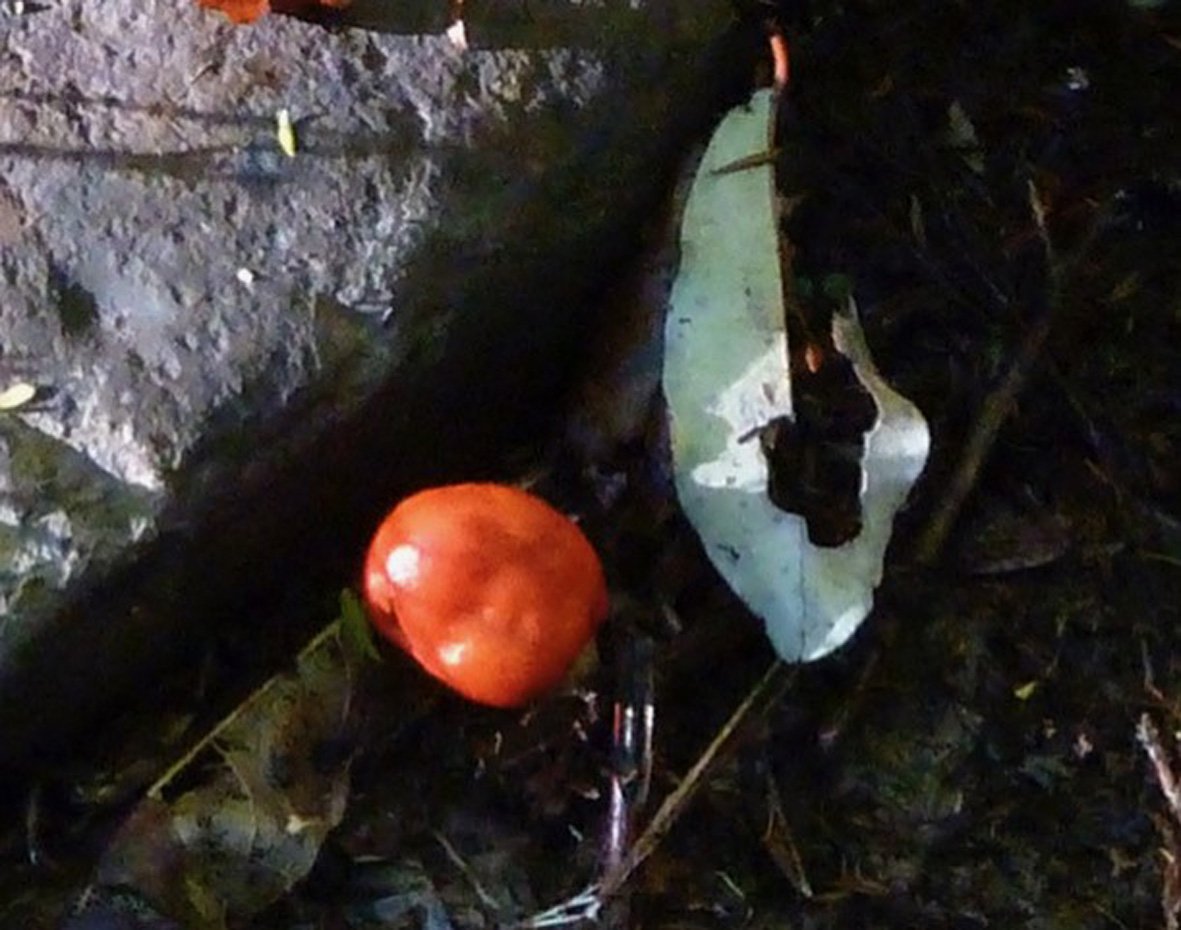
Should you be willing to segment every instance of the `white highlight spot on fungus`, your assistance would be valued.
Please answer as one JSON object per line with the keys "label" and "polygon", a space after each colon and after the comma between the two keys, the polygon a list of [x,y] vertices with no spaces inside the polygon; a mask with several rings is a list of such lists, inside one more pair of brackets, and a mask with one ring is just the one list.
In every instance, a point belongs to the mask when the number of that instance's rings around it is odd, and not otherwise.
{"label": "white highlight spot on fungus", "polygon": [[385,564],[386,573],[390,581],[399,587],[410,587],[417,583],[420,574],[421,562],[421,554],[417,547],[407,544],[396,547],[390,552]]}
{"label": "white highlight spot on fungus", "polygon": [[469,643],[465,642],[455,642],[443,646],[438,649],[438,655],[440,660],[447,666],[456,666],[463,662],[465,656],[468,650]]}

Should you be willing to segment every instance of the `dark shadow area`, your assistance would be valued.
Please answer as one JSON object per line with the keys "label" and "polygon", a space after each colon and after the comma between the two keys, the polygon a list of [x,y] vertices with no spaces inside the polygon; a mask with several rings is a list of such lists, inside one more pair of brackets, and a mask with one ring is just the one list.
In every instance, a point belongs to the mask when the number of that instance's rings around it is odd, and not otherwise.
{"label": "dark shadow area", "polygon": [[60,267],[50,264],[48,285],[50,290],[50,296],[54,303],[59,317],[62,332],[68,339],[80,339],[92,333],[99,319],[96,299],[90,291],[77,282],[70,279]]}
{"label": "dark shadow area", "polygon": [[809,541],[817,546],[836,547],[855,538],[861,530],[860,494],[863,479],[861,461],[864,450],[864,434],[876,423],[876,409],[872,399],[856,378],[848,361],[834,352],[813,373],[805,365],[792,372],[794,420],[778,419],[761,435],[770,468],[769,497],[779,508],[806,517]]}

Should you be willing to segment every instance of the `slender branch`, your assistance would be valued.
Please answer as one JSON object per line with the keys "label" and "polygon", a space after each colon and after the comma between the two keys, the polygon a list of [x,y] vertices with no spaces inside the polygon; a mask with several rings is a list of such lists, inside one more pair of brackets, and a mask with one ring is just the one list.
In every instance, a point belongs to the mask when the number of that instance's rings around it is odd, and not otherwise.
{"label": "slender branch", "polygon": [[967,439],[943,497],[920,533],[914,551],[915,562],[929,566],[938,559],[964,504],[978,482],[979,474],[991,452],[1002,427],[1007,420],[1038,361],[1064,299],[1065,282],[1086,256],[1105,223],[1106,211],[1097,211],[1085,237],[1069,258],[1063,259],[1058,255],[1046,224],[1046,210],[1036,186],[1029,181],[1030,209],[1045,251],[1048,284],[1045,309],[1025,334],[1010,365],[1001,380],[985,399],[975,423]]}
{"label": "slender branch", "polygon": [[768,707],[789,683],[788,667],[778,659],[754,686],[725,723],[687,773],[681,783],[667,796],[647,826],[618,867],[604,878],[599,891],[600,897],[604,898],[618,892],[629,878],[655,850],[706,781],[705,777],[755,707]]}
{"label": "slender branch", "polygon": [[[165,788],[203,752],[207,749],[239,719],[249,710],[255,707],[288,673],[284,672],[271,677],[239,704],[175,762],[149,788],[146,793],[147,798],[160,799]],[[325,641],[340,634],[340,621],[334,621],[321,630],[299,653],[298,660],[302,660],[319,649]]]}
{"label": "slender branch", "polygon": [[1048,312],[1040,317],[1025,335],[1014,359],[1001,381],[986,398],[970,434],[961,452],[959,461],[937,507],[920,534],[915,549],[915,560],[920,564],[931,564],[937,560],[965,502],[977,484],[979,474],[989,455],[1001,430],[1025,385],[1050,333],[1052,314]]}
{"label": "slender branch", "polygon": [[1175,821],[1181,826],[1181,788],[1174,773],[1166,750],[1161,741],[1158,729],[1148,714],[1144,713],[1141,717],[1136,732],[1137,741],[1141,744],[1153,766],[1158,784]]}

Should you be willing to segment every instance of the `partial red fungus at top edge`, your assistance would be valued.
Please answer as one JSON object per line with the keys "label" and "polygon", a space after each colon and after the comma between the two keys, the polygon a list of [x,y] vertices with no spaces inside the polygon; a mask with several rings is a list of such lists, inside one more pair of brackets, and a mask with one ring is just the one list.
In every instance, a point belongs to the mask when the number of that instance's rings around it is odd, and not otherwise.
{"label": "partial red fungus at top edge", "polygon": [[558,685],[607,614],[607,593],[601,564],[593,548],[576,524],[538,498],[518,489],[502,485],[469,483],[421,491],[399,503],[378,528],[367,554],[362,585],[371,620],[384,636],[407,651],[431,674],[472,700],[498,707],[515,707],[528,703]]}
{"label": "partial red fungus at top edge", "polygon": [[232,21],[238,24],[251,23],[269,11],[298,14],[309,12],[320,6],[341,9],[349,5],[352,0],[197,0],[200,6],[219,10]]}
{"label": "partial red fungus at top edge", "polygon": [[269,0],[197,0],[200,6],[219,10],[235,23],[244,24],[252,22],[270,10]]}

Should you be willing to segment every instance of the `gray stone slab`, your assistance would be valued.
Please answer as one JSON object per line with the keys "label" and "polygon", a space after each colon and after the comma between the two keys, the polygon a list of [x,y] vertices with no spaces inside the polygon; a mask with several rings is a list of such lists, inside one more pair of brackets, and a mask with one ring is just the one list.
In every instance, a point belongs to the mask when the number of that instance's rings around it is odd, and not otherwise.
{"label": "gray stone slab", "polygon": [[[442,33],[406,30],[445,24],[446,4],[357,2],[350,24],[327,27],[279,15],[239,28],[189,0],[46,0],[43,11],[0,18],[0,388],[23,381],[39,388],[31,405],[0,415],[0,743],[9,762],[57,742],[92,709],[117,699],[183,646],[186,630],[304,597],[349,569],[346,560],[399,487],[433,473],[544,411],[574,362],[587,295],[626,245],[626,232],[660,187],[661,168],[685,128],[712,106],[720,85],[706,55],[724,27],[729,6],[721,0],[530,4],[488,3],[468,21],[473,47],[461,52]],[[278,111],[288,111],[298,140],[294,158],[283,151],[276,132]]]}

